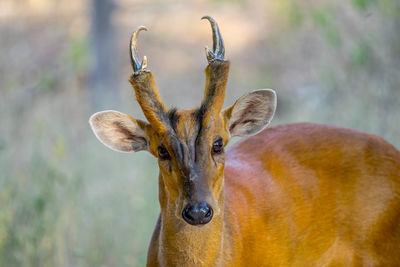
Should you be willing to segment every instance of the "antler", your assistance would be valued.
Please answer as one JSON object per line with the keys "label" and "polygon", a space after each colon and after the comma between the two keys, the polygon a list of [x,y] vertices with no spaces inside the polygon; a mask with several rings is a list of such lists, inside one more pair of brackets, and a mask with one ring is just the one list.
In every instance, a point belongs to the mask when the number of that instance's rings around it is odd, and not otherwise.
{"label": "antler", "polygon": [[205,47],[206,52],[206,56],[209,62],[210,62],[216,59],[224,60],[225,51],[224,47],[224,43],[217,23],[213,17],[207,15],[200,18],[203,19],[208,19],[211,25],[213,37],[213,52],[209,50],[208,46]]}
{"label": "antler", "polygon": [[156,131],[163,134],[168,128],[167,115],[166,116],[167,110],[161,99],[156,83],[152,74],[147,67],[147,59],[145,55],[140,63],[136,45],[139,32],[148,29],[143,26],[139,26],[132,35],[130,45],[130,52],[131,64],[133,69],[133,73],[130,78],[130,81],[135,91],[136,97],[146,118]]}
{"label": "antler", "polygon": [[[161,133],[165,133],[168,129],[169,122],[167,114],[167,110],[160,97],[153,75],[147,67],[147,59],[145,55],[140,63],[136,45],[139,32],[148,29],[143,26],[139,26],[132,35],[130,46],[130,55],[133,73],[129,79],[135,91],[136,97],[148,121],[157,132]],[[213,51],[206,47],[206,56],[208,61],[208,65],[205,70],[206,76],[206,83],[204,95],[200,110],[203,118],[203,122],[208,124],[213,115],[216,116],[221,111],[225,96],[225,92],[229,71],[230,62],[225,59],[225,53],[224,44],[217,22],[210,16],[203,16],[202,19],[207,19],[211,25],[213,36]]]}
{"label": "antler", "polygon": [[131,64],[135,75],[141,71],[144,71],[147,67],[147,58],[145,55],[143,58],[142,63],[140,63],[136,45],[139,32],[143,30],[147,31],[148,29],[144,26],[139,26],[132,35],[130,43],[130,52]]}
{"label": "antler", "polygon": [[206,76],[206,82],[204,96],[201,107],[202,112],[204,113],[203,120],[208,121],[211,117],[212,114],[217,115],[221,111],[225,96],[225,90],[229,73],[229,69],[230,63],[224,57],[225,53],[224,44],[217,22],[210,16],[203,16],[202,19],[207,19],[211,25],[213,36],[213,51],[210,51],[208,47],[206,47],[206,56],[209,63],[205,70]]}

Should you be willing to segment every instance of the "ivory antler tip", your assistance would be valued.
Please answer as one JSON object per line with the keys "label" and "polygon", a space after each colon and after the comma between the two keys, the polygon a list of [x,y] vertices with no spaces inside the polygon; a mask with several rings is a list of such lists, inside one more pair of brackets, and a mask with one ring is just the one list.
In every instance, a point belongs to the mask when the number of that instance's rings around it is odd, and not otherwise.
{"label": "ivory antler tip", "polygon": [[204,15],[201,19],[201,20],[206,19],[210,21],[214,21],[215,23],[215,19],[212,17],[208,15]]}
{"label": "ivory antler tip", "polygon": [[212,30],[213,38],[213,51],[210,51],[207,47],[206,49],[206,53],[207,59],[209,63],[216,59],[221,60],[225,60],[225,52],[223,39],[220,32],[219,27],[215,19],[209,15],[205,15],[200,19],[206,19],[210,22]]}
{"label": "ivory antler tip", "polygon": [[133,70],[134,73],[136,74],[144,70],[147,66],[147,59],[148,58],[144,57],[141,63],[140,61],[137,50],[137,39],[140,31],[144,30],[145,31],[149,30],[144,26],[139,26],[132,34],[131,40],[130,43],[130,55],[131,63]]}

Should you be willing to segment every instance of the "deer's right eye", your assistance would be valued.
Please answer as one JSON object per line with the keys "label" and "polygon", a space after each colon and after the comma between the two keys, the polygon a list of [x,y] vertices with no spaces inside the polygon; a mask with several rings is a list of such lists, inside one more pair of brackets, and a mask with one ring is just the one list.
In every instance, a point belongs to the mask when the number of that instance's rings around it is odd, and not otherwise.
{"label": "deer's right eye", "polygon": [[164,146],[159,146],[158,149],[158,153],[159,157],[161,160],[165,160],[170,158],[170,156],[168,152]]}

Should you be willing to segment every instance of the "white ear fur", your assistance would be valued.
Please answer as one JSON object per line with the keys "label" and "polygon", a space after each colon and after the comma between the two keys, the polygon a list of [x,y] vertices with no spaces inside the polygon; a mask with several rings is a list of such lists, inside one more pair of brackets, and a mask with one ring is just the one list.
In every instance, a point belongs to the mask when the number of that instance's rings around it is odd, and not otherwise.
{"label": "white ear fur", "polygon": [[90,125],[94,133],[101,143],[113,150],[120,152],[128,152],[144,150],[148,150],[148,138],[145,132],[135,119],[128,115],[117,111],[109,110],[106,111],[98,112],[92,115],[89,120]]}
{"label": "white ear fur", "polygon": [[277,103],[275,90],[269,89],[259,89],[251,92],[239,98],[234,105],[223,111],[228,123],[228,128],[231,136],[246,136],[255,134],[265,128],[270,122],[274,115]]}

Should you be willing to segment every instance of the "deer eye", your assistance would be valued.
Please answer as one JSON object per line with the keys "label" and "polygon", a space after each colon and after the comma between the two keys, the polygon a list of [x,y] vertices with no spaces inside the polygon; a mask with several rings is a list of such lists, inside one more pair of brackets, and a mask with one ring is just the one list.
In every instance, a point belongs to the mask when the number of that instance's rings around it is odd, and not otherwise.
{"label": "deer eye", "polygon": [[170,156],[168,152],[164,146],[159,146],[158,149],[158,153],[159,157],[161,160],[165,160],[170,158]]}
{"label": "deer eye", "polygon": [[219,139],[213,143],[212,148],[212,152],[215,154],[219,154],[223,152],[223,145],[222,138]]}

